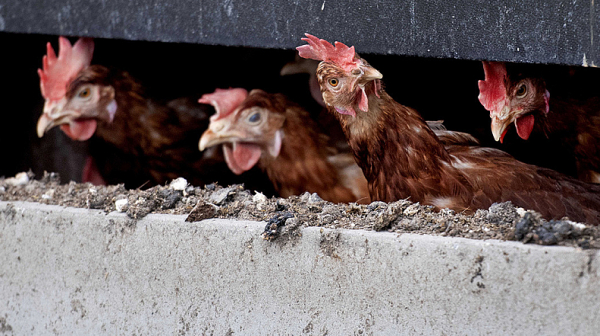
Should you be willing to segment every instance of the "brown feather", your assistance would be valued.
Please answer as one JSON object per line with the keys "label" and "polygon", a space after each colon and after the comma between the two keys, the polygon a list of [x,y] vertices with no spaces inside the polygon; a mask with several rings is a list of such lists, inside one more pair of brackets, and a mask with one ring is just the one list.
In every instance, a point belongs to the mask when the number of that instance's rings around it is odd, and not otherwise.
{"label": "brown feather", "polygon": [[[335,151],[328,146],[328,137],[324,134],[320,133],[319,128],[306,111],[296,104],[292,103],[281,94],[272,94],[259,90],[253,90],[242,104],[228,118],[228,130],[235,129],[237,134],[243,133],[247,135],[248,139],[236,139],[236,141],[249,142],[259,144],[269,143],[273,134],[280,130],[284,131],[280,154],[273,158],[264,147],[257,165],[265,171],[276,189],[282,197],[301,194],[305,192],[316,193],[325,200],[337,203],[360,202],[365,203],[369,202],[368,192],[365,192],[367,183],[364,175],[360,172],[356,174],[357,167],[355,163],[335,156]],[[252,126],[242,122],[247,117],[244,112],[258,107],[267,114],[265,128],[261,128],[261,134],[257,135]],[[356,167],[353,175],[351,166]]]}
{"label": "brown feather", "polygon": [[113,98],[117,104],[117,110],[112,122],[101,118],[97,119],[98,124],[95,134],[90,140],[90,150],[101,173],[107,182],[113,184],[125,182],[127,187],[151,186],[165,183],[178,177],[184,177],[192,184],[198,186],[217,181],[224,185],[243,182],[251,182],[248,188],[257,188],[266,181],[259,172],[251,172],[241,177],[234,176],[228,169],[221,154],[209,157],[198,150],[198,142],[203,132],[208,127],[210,115],[214,113],[212,107],[201,105],[188,99],[180,99],[164,104],[160,104],[150,99],[145,95],[142,85],[128,73],[98,65],[92,65],[81,71],[71,83],[67,94],[67,98],[72,98],[82,84],[94,84],[114,89],[114,96],[101,97],[97,109],[102,110]]}
{"label": "brown feather", "polygon": [[[561,71],[538,67],[533,65],[499,63],[495,65],[505,72],[507,76],[499,89],[503,92],[502,99],[509,111],[505,117],[506,123],[518,124],[518,120],[527,116],[533,116],[535,121],[533,127],[532,134],[538,134],[539,145],[554,148],[565,153],[571,153],[577,167],[576,175],[582,180],[593,183],[600,183],[600,99],[593,89],[580,87],[570,75],[565,78]],[[525,89],[523,94],[519,95],[519,89]],[[498,113],[495,111],[490,114]]]}
{"label": "brown feather", "polygon": [[332,63],[321,62],[317,74],[329,111],[338,117],[356,158],[368,181],[372,200],[377,200],[389,202],[409,198],[413,201],[458,211],[471,211],[488,208],[494,202],[512,201],[517,206],[538,211],[546,218],[560,218],[567,215],[573,220],[600,224],[600,187],[575,180],[550,170],[526,164],[516,160],[502,151],[474,146],[456,145],[444,146],[417,112],[396,102],[382,89],[378,90],[373,81],[366,84],[365,89],[368,95],[368,112],[357,110],[357,117],[339,114],[335,109],[336,103],[346,104],[356,96],[352,90],[334,93],[325,85],[328,78],[353,75],[345,72]]}

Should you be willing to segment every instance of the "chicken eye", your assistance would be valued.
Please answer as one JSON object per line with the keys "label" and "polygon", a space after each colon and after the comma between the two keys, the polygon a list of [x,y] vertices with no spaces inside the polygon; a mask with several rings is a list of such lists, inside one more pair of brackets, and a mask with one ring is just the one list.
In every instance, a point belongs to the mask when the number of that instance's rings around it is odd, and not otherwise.
{"label": "chicken eye", "polygon": [[92,91],[88,88],[84,88],[78,93],[78,97],[81,98],[86,98],[90,96],[91,92]]}
{"label": "chicken eye", "polygon": [[253,114],[248,118],[248,122],[251,123],[258,123],[260,121],[261,117],[259,112],[257,112]]}
{"label": "chicken eye", "polygon": [[328,80],[329,85],[333,87],[337,87],[339,84],[339,80],[336,78],[332,78]]}
{"label": "chicken eye", "polygon": [[526,84],[521,84],[518,88],[516,92],[517,97],[521,98],[525,96],[527,93],[527,88]]}

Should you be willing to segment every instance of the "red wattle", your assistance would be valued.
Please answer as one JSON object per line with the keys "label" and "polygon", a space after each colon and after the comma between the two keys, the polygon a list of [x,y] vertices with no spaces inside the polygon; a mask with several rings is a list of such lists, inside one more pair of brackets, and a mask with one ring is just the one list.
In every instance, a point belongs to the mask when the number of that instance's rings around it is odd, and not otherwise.
{"label": "red wattle", "polygon": [[94,134],[97,127],[97,122],[93,119],[84,119],[82,120],[76,120],[72,121],[68,124],[64,124],[60,126],[61,130],[68,136],[73,140],[84,141],[89,139]]}
{"label": "red wattle", "polygon": [[500,138],[500,142],[503,143],[503,140],[506,134],[507,134],[508,128],[506,128],[503,132]]}
{"label": "red wattle", "polygon": [[231,171],[238,175],[252,168],[258,161],[261,155],[261,150],[258,145],[246,143],[236,143],[232,144],[223,144],[225,159]]}
{"label": "red wattle", "polygon": [[534,123],[535,120],[533,115],[528,115],[521,117],[516,120],[516,127],[518,135],[523,139],[526,140],[528,139],[533,129]]}

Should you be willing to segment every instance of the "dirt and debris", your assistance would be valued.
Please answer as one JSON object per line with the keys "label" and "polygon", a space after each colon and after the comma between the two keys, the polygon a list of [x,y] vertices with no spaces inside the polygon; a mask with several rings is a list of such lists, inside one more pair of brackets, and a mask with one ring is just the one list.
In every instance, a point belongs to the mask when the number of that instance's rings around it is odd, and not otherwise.
{"label": "dirt and debris", "polygon": [[203,220],[213,218],[217,215],[218,209],[216,205],[200,200],[192,210],[188,216],[185,221],[188,222],[194,222]]}
{"label": "dirt and debris", "polygon": [[266,240],[273,240],[282,235],[286,235],[292,230],[298,227],[298,221],[291,212],[277,212],[274,216],[269,219],[261,236]]}
{"label": "dirt and debris", "polygon": [[545,221],[538,213],[518,208],[509,203],[494,204],[487,210],[477,210],[474,214],[468,215],[447,209],[437,212],[431,207],[404,200],[391,203],[375,202],[367,205],[353,204],[335,204],[322,200],[318,195],[307,193],[287,198],[271,198],[245,189],[240,184],[224,187],[214,184],[207,185],[201,188],[188,185],[186,181],[179,179],[167,186],[158,186],[144,190],[126,190],[123,185],[107,186],[96,186],[76,183],[60,184],[58,174],[47,173],[37,181],[31,172],[14,178],[0,179],[0,201],[26,201],[65,206],[123,212],[135,220],[152,213],[188,215],[186,221],[191,222],[211,218],[221,218],[262,221],[268,222],[262,237],[270,241],[278,237],[297,235],[300,227],[313,226],[335,229],[356,229],[462,237],[477,239],[513,240],[544,245],[578,246],[582,248],[600,248],[600,228],[564,220]]}

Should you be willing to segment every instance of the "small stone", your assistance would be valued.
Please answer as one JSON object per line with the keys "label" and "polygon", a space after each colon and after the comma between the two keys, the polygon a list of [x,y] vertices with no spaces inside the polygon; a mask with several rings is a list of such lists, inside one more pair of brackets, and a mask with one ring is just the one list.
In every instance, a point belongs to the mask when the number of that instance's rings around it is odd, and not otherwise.
{"label": "small stone", "polygon": [[321,202],[324,200],[316,193],[312,193],[308,198],[308,203],[316,203]]}
{"label": "small stone", "polygon": [[169,188],[174,190],[185,191],[188,185],[188,183],[186,179],[182,177],[178,177],[180,178],[175,179],[170,183]]}
{"label": "small stone", "polygon": [[276,211],[285,211],[287,208],[288,207],[287,202],[283,199],[281,199],[277,201],[276,206]]}
{"label": "small stone", "polygon": [[218,207],[213,204],[201,201],[198,202],[198,203],[192,210],[188,216],[185,221],[188,222],[195,222],[200,221],[206,219],[214,218],[217,212]]}
{"label": "small stone", "polygon": [[516,221],[521,217],[511,202],[504,202],[502,203],[495,203],[490,206],[488,212],[487,220],[494,224],[499,224],[512,223]]}
{"label": "small stone", "polygon": [[159,190],[158,194],[162,199],[161,208],[164,209],[170,209],[174,207],[182,198],[182,193],[180,190],[170,189],[164,189],[160,191]]}
{"label": "small stone", "polygon": [[126,199],[119,199],[115,201],[115,207],[117,212],[124,212],[127,210],[128,204],[128,199],[124,198]]}
{"label": "small stone", "polygon": [[253,202],[261,204],[266,202],[267,201],[267,197],[263,194],[261,192],[257,192],[253,197],[252,200]]}
{"label": "small stone", "polygon": [[213,183],[205,185],[205,188],[208,190],[212,191],[216,189],[216,185]]}
{"label": "small stone", "polygon": [[287,233],[292,227],[294,228],[298,226],[299,222],[295,219],[288,222],[288,220],[293,219],[293,214],[288,212],[281,212],[276,214],[276,215],[269,219],[262,234],[263,239],[268,240],[273,240],[277,238],[282,232],[283,227],[287,224],[291,224],[285,230]]}
{"label": "small stone", "polygon": [[586,229],[587,226],[584,224],[567,220],[564,221],[567,222],[573,227],[573,228],[581,231],[585,229]]}
{"label": "small stone", "polygon": [[520,240],[524,239],[527,234],[528,233],[529,233],[534,224],[533,221],[533,216],[531,213],[527,212],[520,221],[516,223],[514,235],[516,240]]}
{"label": "small stone", "polygon": [[27,173],[25,172],[21,172],[17,174],[16,173],[15,177],[9,178],[5,180],[5,184],[6,183],[12,186],[21,186],[26,185],[29,181],[29,177]]}
{"label": "small stone", "polygon": [[420,204],[417,202],[407,207],[403,212],[404,215],[407,216],[413,216],[419,212]]}
{"label": "small stone", "polygon": [[42,199],[49,199],[53,198],[55,191],[55,189],[50,189],[40,197],[42,197]]}
{"label": "small stone", "polygon": [[220,205],[224,202],[229,195],[232,190],[232,188],[224,188],[217,191],[213,192],[211,196],[210,197],[210,201],[215,204]]}
{"label": "small stone", "polygon": [[187,187],[184,192],[187,195],[194,195],[196,191],[196,189],[192,186],[191,185]]}
{"label": "small stone", "polygon": [[308,202],[309,196],[310,198],[310,194],[309,192],[305,192],[301,195],[300,196],[300,201],[303,202]]}
{"label": "small stone", "polygon": [[387,208],[387,203],[380,201],[375,201],[366,206],[369,211],[373,211],[382,208]]}

